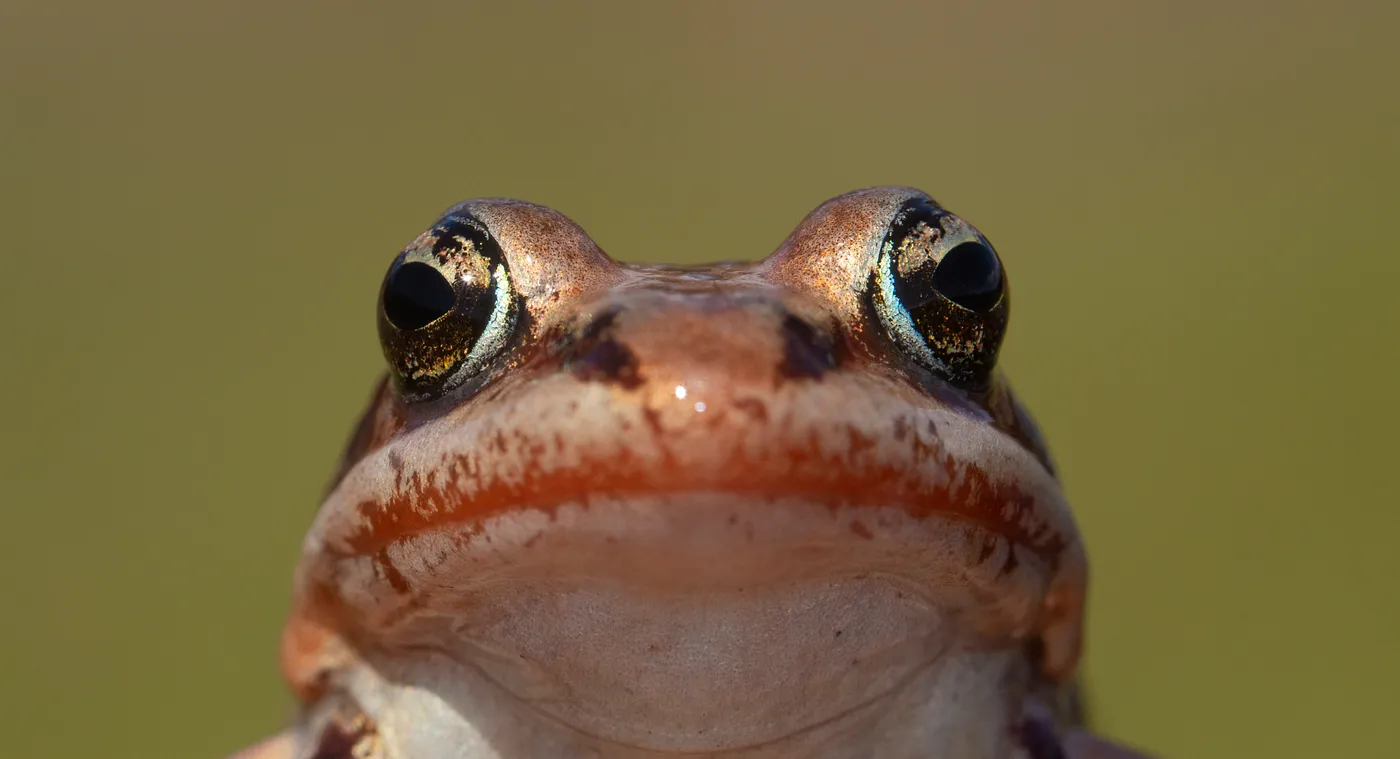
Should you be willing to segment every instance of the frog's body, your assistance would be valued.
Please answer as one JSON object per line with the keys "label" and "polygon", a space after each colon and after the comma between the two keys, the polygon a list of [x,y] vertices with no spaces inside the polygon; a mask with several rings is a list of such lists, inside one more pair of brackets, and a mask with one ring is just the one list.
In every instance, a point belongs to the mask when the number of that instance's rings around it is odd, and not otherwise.
{"label": "frog's body", "polygon": [[913,189],[881,188],[838,197],[812,213],[776,253],[758,264],[686,270],[616,265],[574,224],[551,210],[511,200],[458,205],[395,260],[381,295],[380,328],[392,374],[376,393],[305,544],[282,666],[305,707],[295,729],[259,753],[303,758],[488,759],[693,756],[1050,759],[1076,722],[1073,693],[1085,575],[1085,554],[1041,440],[993,366],[1009,302],[999,263],[984,237]]}

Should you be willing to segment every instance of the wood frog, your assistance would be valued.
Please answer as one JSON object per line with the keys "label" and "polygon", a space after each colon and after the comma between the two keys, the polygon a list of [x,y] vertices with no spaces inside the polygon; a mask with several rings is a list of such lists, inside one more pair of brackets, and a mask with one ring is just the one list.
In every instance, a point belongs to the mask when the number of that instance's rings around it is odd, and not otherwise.
{"label": "wood frog", "polygon": [[388,364],[305,541],[280,665],[301,706],[294,727],[239,759],[654,759],[679,755],[741,759],[1041,759],[1137,756],[1085,733],[1076,688],[1086,576],[1086,554],[1041,435],[995,365],[1011,302],[1006,273],[987,237],[917,189],[876,187],[821,204],[766,260],[695,268],[619,265],[564,215],[538,205],[497,198],[452,207],[393,260],[379,292],[377,329]]}

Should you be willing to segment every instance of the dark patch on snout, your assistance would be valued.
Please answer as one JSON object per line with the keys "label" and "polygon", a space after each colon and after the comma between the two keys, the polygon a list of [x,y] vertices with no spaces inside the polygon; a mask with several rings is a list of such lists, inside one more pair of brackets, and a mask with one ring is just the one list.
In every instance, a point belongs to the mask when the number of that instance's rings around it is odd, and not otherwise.
{"label": "dark patch on snout", "polygon": [[598,315],[568,346],[565,353],[567,365],[574,376],[583,381],[614,384],[626,389],[635,389],[643,383],[636,356],[627,345],[617,338],[615,324],[618,314],[616,310],[610,310]]}
{"label": "dark patch on snout", "polygon": [[781,327],[784,355],[778,367],[779,375],[785,379],[801,379],[820,380],[825,373],[836,366],[833,341],[830,335],[795,316],[790,314],[784,317]]}

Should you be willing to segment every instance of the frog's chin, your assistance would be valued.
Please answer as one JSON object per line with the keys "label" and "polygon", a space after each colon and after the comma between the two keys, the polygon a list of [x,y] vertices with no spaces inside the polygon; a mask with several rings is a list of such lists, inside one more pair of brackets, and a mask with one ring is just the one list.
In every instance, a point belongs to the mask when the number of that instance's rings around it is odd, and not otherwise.
{"label": "frog's chin", "polygon": [[506,695],[583,734],[622,744],[667,751],[726,751],[812,730],[903,694],[908,687],[942,690],[963,666],[1003,668],[1025,661],[1032,640],[1044,638],[1046,601],[1053,592],[1057,569],[1032,551],[973,523],[938,516],[916,518],[900,508],[834,506],[805,499],[753,498],[721,491],[604,497],[494,515],[480,525],[454,525],[413,535],[373,555],[342,557],[331,575],[304,577],[303,597],[333,598],[332,624],[365,657],[383,656],[372,665],[377,677],[430,690],[458,714],[478,714]]}
{"label": "frog's chin", "polygon": [[955,622],[875,578],[813,586],[795,585],[746,598],[715,597],[659,602],[619,590],[524,591],[501,611],[506,618],[476,620],[480,626],[462,630],[458,645],[375,651],[336,684],[398,745],[396,756],[441,756],[442,746],[472,746],[471,757],[622,757],[703,756],[828,759],[873,755],[889,759],[923,759],[931,746],[954,747],[956,757],[1009,757],[1022,696],[1033,687],[1033,665],[1020,650],[971,646],[949,633]]}
{"label": "frog's chin", "polygon": [[[371,665],[356,669],[346,686],[368,711],[449,722],[481,714],[504,725],[539,720],[530,740],[579,739],[655,752],[730,752],[788,741],[792,756],[821,756],[815,746],[887,724],[919,726],[909,745],[958,745],[948,731],[979,730],[964,740],[1003,741],[1013,697],[1033,675],[1028,640],[1036,635],[1052,571],[1035,554],[970,523],[912,518],[902,509],[832,507],[810,501],[771,499],[760,505],[726,493],[701,492],[630,498],[600,497],[543,510],[498,515],[479,527],[426,532],[389,547],[382,556],[340,564],[340,602],[354,607],[339,619],[355,621],[347,636]],[[520,756],[571,755],[552,742],[521,749]],[[475,734],[478,741],[523,741],[525,737]]]}

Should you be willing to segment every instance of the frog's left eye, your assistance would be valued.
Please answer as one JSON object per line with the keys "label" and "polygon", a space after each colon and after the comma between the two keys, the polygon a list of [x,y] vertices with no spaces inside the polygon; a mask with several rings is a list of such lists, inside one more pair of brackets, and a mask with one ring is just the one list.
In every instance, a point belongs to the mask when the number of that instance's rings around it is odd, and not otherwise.
{"label": "frog's left eye", "polygon": [[515,295],[501,249],[485,225],[472,217],[450,214],[414,241],[391,264],[382,287],[377,321],[383,350],[397,384],[408,400],[421,400],[443,394],[480,372],[507,342],[515,321]]}
{"label": "frog's left eye", "polygon": [[896,215],[881,248],[876,267],[873,302],[888,333],[912,359],[951,382],[970,389],[981,389],[990,378],[1007,322],[1009,303],[1006,280],[1000,261],[990,243],[972,226],[923,197],[906,203]]}

